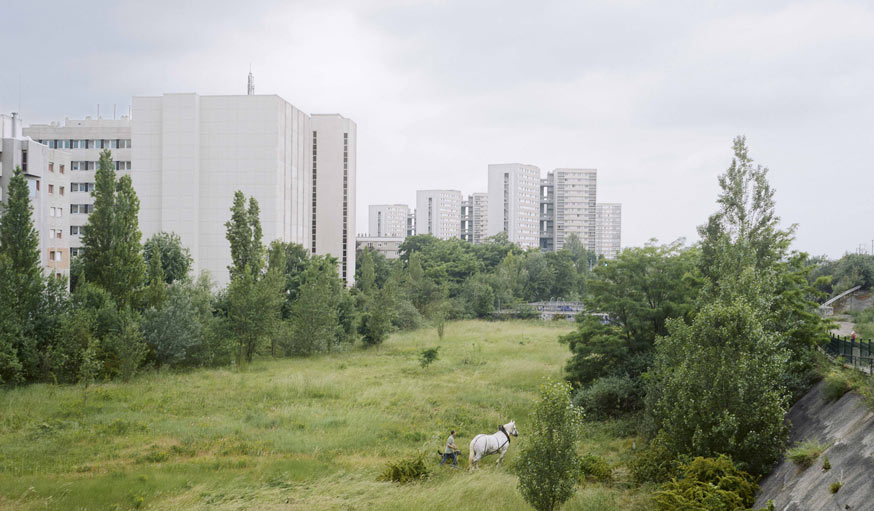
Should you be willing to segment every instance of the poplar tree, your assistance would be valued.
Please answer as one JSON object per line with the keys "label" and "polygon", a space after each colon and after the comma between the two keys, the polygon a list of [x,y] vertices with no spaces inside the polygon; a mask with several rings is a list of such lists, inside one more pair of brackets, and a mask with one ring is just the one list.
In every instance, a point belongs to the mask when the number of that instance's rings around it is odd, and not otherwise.
{"label": "poplar tree", "polygon": [[112,250],[113,210],[115,203],[115,197],[116,175],[110,151],[105,149],[100,155],[97,170],[95,174],[95,188],[92,194],[94,205],[87,222],[83,229],[82,240],[84,251],[82,256],[84,279],[99,285],[105,289],[109,290],[107,284],[113,280]]}
{"label": "poplar tree", "polygon": [[83,265],[85,279],[98,285],[108,291],[120,307],[135,306],[145,278],[145,265],[142,256],[141,233],[138,226],[139,200],[133,188],[130,176],[124,176],[117,181],[110,150],[105,150],[101,153],[98,169],[95,176],[94,207],[88,219],[82,238],[84,250]]}
{"label": "poplar tree", "polygon": [[[32,220],[32,209],[27,181],[20,168],[16,168],[9,182],[7,200],[3,203],[4,211],[0,221],[0,257],[6,258],[4,265],[4,284],[0,298],[0,308],[5,308],[7,320],[0,326],[6,333],[8,348],[3,350],[8,354],[0,357],[5,359],[15,353],[16,361],[9,360],[0,363],[8,367],[6,380],[13,381],[18,379],[19,371],[13,368],[19,367],[25,377],[35,376],[39,364],[38,341],[35,336],[36,322],[41,305],[45,281],[41,266],[38,235]],[[0,337],[5,334],[0,330]]]}

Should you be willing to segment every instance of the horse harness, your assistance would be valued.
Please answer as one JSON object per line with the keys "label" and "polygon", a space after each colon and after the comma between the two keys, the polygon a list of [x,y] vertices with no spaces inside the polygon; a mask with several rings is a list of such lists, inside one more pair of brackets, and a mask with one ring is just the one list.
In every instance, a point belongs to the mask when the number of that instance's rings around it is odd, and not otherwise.
{"label": "horse harness", "polygon": [[499,427],[499,431],[503,433],[504,433],[505,437],[506,437],[506,441],[501,444],[498,448],[492,451],[485,453],[484,456],[494,454],[500,451],[503,447],[505,445],[509,444],[511,440],[510,441],[510,436],[502,424]]}

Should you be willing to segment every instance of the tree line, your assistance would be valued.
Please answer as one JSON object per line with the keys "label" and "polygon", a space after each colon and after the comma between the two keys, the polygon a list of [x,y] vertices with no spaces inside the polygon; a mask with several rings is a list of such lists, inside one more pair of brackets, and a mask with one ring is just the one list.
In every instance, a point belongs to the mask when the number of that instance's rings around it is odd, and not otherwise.
{"label": "tree line", "polygon": [[144,368],[167,369],[246,364],[258,355],[299,356],[347,348],[357,343],[366,347],[380,344],[391,332],[467,317],[489,317],[497,308],[515,310],[519,315],[534,314],[523,305],[530,301],[558,298],[579,300],[585,295],[588,276],[597,259],[572,235],[562,251],[545,254],[538,250],[523,251],[501,234],[478,246],[455,239],[446,241],[423,235],[406,238],[396,262],[368,249],[359,254],[354,288],[347,288],[339,276],[335,257],[312,254],[299,244],[276,241],[264,245],[258,201],[237,191],[233,197],[225,233],[230,247],[229,286],[219,290],[208,274],[192,275],[192,257],[177,234],[161,232],[144,241],[138,224],[139,202],[129,176],[117,177],[110,150],[102,152],[95,178],[94,206],[82,233],[83,253],[71,262],[69,283],[43,272],[26,179],[19,169],[14,172],[0,225],[0,382],[7,384],[34,382],[85,382],[130,377]]}

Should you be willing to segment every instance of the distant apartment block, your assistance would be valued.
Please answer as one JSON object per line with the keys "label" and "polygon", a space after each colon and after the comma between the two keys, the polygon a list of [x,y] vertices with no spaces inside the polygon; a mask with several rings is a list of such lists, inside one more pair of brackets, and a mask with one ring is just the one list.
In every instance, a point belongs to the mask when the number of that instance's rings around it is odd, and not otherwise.
{"label": "distant apartment block", "polygon": [[468,198],[462,200],[461,204],[460,219],[460,239],[464,241],[472,242],[472,238],[473,234],[472,229],[472,202],[469,196]]}
{"label": "distant apartment block", "polygon": [[540,243],[539,228],[539,199],[540,169],[534,165],[510,164],[493,164],[488,167],[488,201],[487,235],[491,236],[503,232],[507,233],[508,239],[523,248],[539,247]]}
{"label": "distant apartment block", "polygon": [[608,259],[614,259],[621,249],[621,204],[617,203],[598,203],[596,206],[596,220],[595,253],[599,256],[603,256]]}
{"label": "distant apartment block", "polygon": [[71,207],[70,178],[71,153],[67,150],[55,149],[27,138],[22,134],[21,119],[14,113],[10,116],[0,114],[0,214],[8,197],[9,184],[16,168],[20,168],[27,181],[30,194],[34,227],[38,233],[40,258],[47,273],[56,277],[69,276],[70,262],[70,212]]}
{"label": "distant apartment block", "polygon": [[412,236],[416,235],[416,213],[415,209],[409,213],[407,217],[407,221],[406,223],[407,227],[406,230],[407,236]]}
{"label": "distant apartment block", "polygon": [[553,250],[561,250],[564,246],[565,241],[570,234],[576,234],[585,248],[595,252],[596,216],[597,175],[596,169],[577,169],[559,168],[549,173],[547,177],[547,183],[553,187],[553,203],[554,209],[553,232]]}
{"label": "distant apartment block", "polygon": [[483,243],[488,236],[488,193],[474,193],[469,196],[469,201],[471,205],[470,221],[471,223],[471,241],[475,244]]}
{"label": "distant apartment block", "polygon": [[370,205],[368,209],[369,214],[368,219],[369,235],[379,237],[406,237],[408,234],[408,220],[410,216],[410,210],[408,206],[403,204]]}
{"label": "distant apartment block", "polygon": [[399,258],[400,246],[406,238],[401,236],[389,237],[365,236],[359,236],[356,238],[357,250],[362,250],[366,248],[372,249],[376,252],[381,254],[388,259],[395,259]]}
{"label": "distant apartment block", "polygon": [[131,149],[131,121],[126,115],[119,119],[87,118],[83,119],[66,119],[63,124],[55,122],[48,124],[33,124],[23,129],[23,135],[31,138],[51,148],[67,151],[72,155],[69,167],[69,185],[68,192],[71,206],[69,220],[69,245],[72,256],[78,256],[82,251],[81,234],[93,205],[93,198],[91,194],[94,190],[95,182],[95,174],[101,152],[107,148],[111,151],[115,168],[119,175],[130,174],[132,170]]}
{"label": "distant apartment block", "polygon": [[440,239],[461,238],[461,211],[462,193],[457,190],[418,190],[416,208],[416,234],[430,234]]}
{"label": "distant apartment block", "polygon": [[355,220],[356,200],[357,125],[354,121],[337,114],[313,114],[312,119],[312,209],[313,213],[311,231],[312,250],[317,254],[330,254],[338,259],[341,278],[350,286],[354,283],[356,250],[355,242],[356,224]]}

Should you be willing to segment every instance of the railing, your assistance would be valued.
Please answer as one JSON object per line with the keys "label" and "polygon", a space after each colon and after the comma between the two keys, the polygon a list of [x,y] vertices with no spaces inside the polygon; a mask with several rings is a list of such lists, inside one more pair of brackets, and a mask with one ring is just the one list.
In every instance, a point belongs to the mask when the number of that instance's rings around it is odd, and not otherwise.
{"label": "railing", "polygon": [[829,342],[825,348],[826,352],[831,355],[843,359],[847,365],[857,368],[870,374],[874,374],[874,343],[871,339],[865,340],[851,338],[831,335]]}

